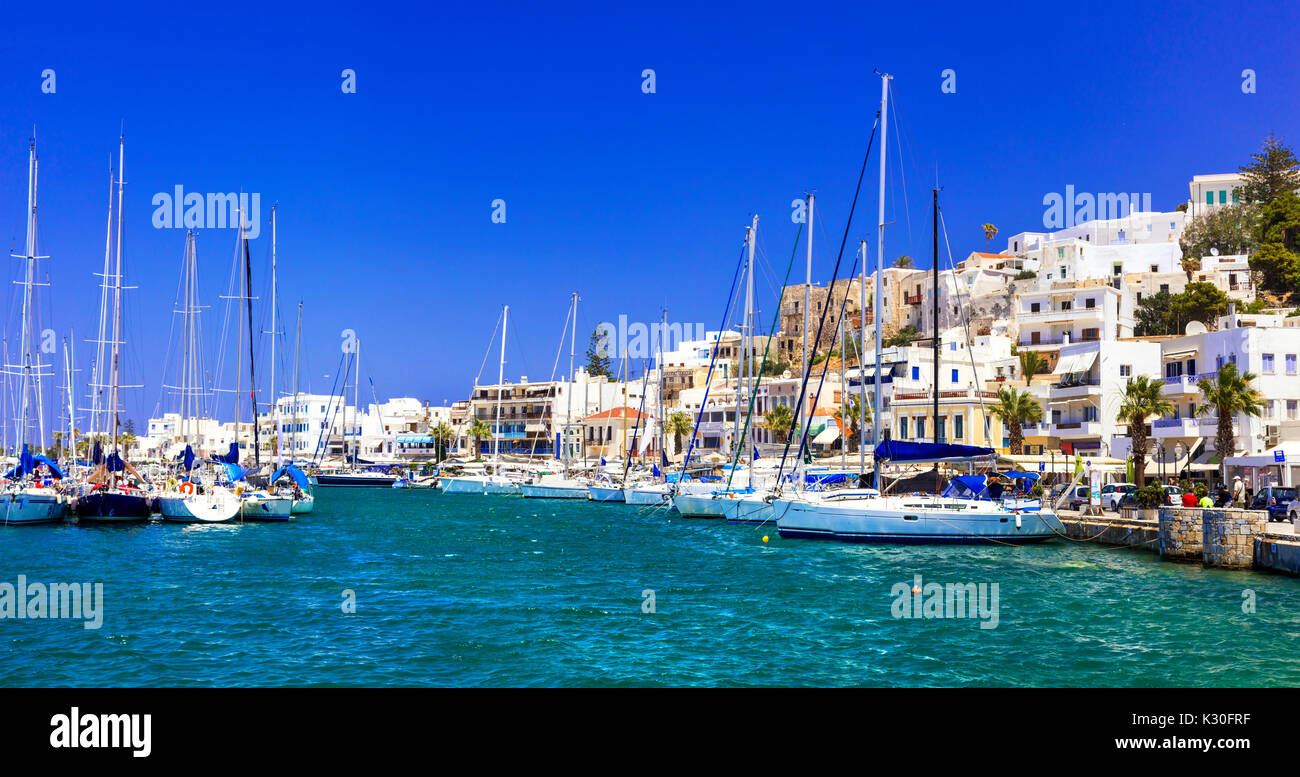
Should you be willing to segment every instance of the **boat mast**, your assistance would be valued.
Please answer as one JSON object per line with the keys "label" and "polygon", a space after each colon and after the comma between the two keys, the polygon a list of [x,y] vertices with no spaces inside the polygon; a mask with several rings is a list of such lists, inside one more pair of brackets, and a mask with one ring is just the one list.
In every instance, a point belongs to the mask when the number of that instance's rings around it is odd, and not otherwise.
{"label": "boat mast", "polygon": [[[841,468],[847,468],[847,447],[849,408],[847,388],[847,350],[845,346],[847,339],[844,318],[841,314],[837,335],[838,339],[837,347],[840,352],[841,402],[840,420],[845,428],[840,436],[841,448]],[[846,287],[846,296],[849,291]]]}
{"label": "boat mast", "polygon": [[274,463],[278,465],[280,458],[279,452],[280,440],[278,394],[276,383],[276,348],[278,336],[278,308],[277,285],[276,246],[276,205],[273,204],[271,210],[272,264],[271,304],[272,310],[270,385],[270,394],[273,407],[272,412],[272,418],[274,425],[274,432],[272,436],[273,454]]}
{"label": "boat mast", "polygon": [[499,446],[501,406],[504,387],[504,368],[505,358],[504,353],[506,345],[506,331],[508,324],[508,305],[504,305],[503,309],[502,326],[502,337],[499,363],[498,396],[496,410],[495,426],[493,430],[493,477],[500,477],[499,460]]}
{"label": "boat mast", "polygon": [[666,468],[667,462],[665,444],[666,419],[664,415],[664,369],[663,358],[664,340],[667,329],[666,307],[662,312],[663,325],[660,330],[658,361],[659,381],[658,394],[659,416],[658,432],[659,439],[658,444],[660,455],[660,459],[665,465],[663,476],[667,477]]}
{"label": "boat mast", "polygon": [[[866,290],[867,277],[866,266],[868,258],[866,240],[860,240],[861,267],[859,308],[861,314],[858,355],[860,384],[859,431],[859,472],[865,476],[865,441],[867,396],[866,390],[865,355],[867,321]],[[878,383],[879,379],[878,374],[873,377],[873,391],[879,391]],[[873,314],[873,324],[878,325],[878,318]]]}
{"label": "boat mast", "polygon": [[[933,406],[934,442],[937,444],[941,442],[939,430],[939,393],[940,347],[939,316],[939,282],[938,223],[938,189],[932,189],[933,242],[933,258],[932,277],[933,293],[932,308],[933,330]],[[940,491],[939,469],[936,461],[934,468],[936,494]]]}
{"label": "boat mast", "polygon": [[110,153],[109,158],[109,204],[106,228],[105,254],[102,273],[100,275],[101,300],[99,321],[96,353],[91,378],[91,417],[90,432],[93,439],[106,431],[106,426],[103,421],[104,357],[104,348],[108,331],[109,280],[111,271],[112,247],[114,212],[114,190],[115,176]]}
{"label": "boat mast", "polygon": [[[749,262],[746,297],[746,338],[743,344],[748,366],[748,384],[746,392],[746,402],[752,406],[755,381],[755,377],[760,366],[756,366],[754,358],[753,332],[755,319],[753,315],[754,293],[754,263],[757,227],[759,219],[758,215],[754,215],[750,231]],[[753,429],[748,428],[752,419],[752,410],[746,418],[749,447],[746,469],[750,474],[748,485],[752,485],[752,467],[756,446]]]}
{"label": "boat mast", "polygon": [[[569,479],[569,455],[568,436],[572,421],[571,415],[572,409],[572,383],[570,383],[569,388],[566,392],[566,408],[565,423],[562,429],[561,439],[562,443],[562,456],[564,467],[564,479]],[[577,306],[579,298],[577,292],[572,292],[571,307],[572,325],[570,329],[571,340],[569,370],[569,381],[573,381],[576,335]],[[588,466],[584,461],[584,467]]]}
{"label": "boat mast", "polygon": [[20,455],[27,442],[27,424],[29,408],[28,400],[32,389],[32,329],[30,321],[32,289],[34,282],[36,211],[36,159],[34,137],[29,144],[28,208],[24,262],[24,272],[20,344],[21,360],[21,392],[15,450]]}
{"label": "boat mast", "polygon": [[353,463],[354,471],[359,465],[359,451],[361,443],[362,435],[361,417],[359,403],[360,355],[361,346],[359,338],[356,342],[356,352],[354,382],[354,421],[358,426],[358,431],[353,447]]}
{"label": "boat mast", "polygon": [[[807,194],[807,218],[808,228],[805,291],[802,332],[802,378],[806,385],[809,376],[808,351],[808,318],[811,299],[811,285],[813,245],[814,195]],[[806,470],[804,462],[803,449],[801,444],[796,469],[796,490],[802,490]],[[807,435],[811,412],[805,411],[804,418],[796,419],[802,435]]]}
{"label": "boat mast", "polygon": [[251,261],[247,233],[244,231],[243,240],[245,271],[245,289],[247,318],[249,337],[250,391],[250,405],[252,413],[254,466],[260,466],[260,448],[259,427],[256,398],[256,386],[252,308],[251,279]]}
{"label": "boat mast", "polygon": [[[124,168],[124,133],[120,138],[118,176],[118,198],[116,241],[116,260],[114,274],[113,299],[114,312],[111,351],[110,401],[107,409],[111,414],[111,440],[110,451],[117,452],[119,422],[118,407],[119,364],[121,332],[122,244]],[[109,473],[110,483],[114,480],[112,473]]]}
{"label": "boat mast", "polygon": [[887,140],[887,106],[890,75],[881,73],[882,87],[880,112],[881,142],[878,201],[878,236],[875,290],[873,305],[875,328],[875,343],[876,371],[873,398],[874,409],[873,436],[873,487],[879,490],[880,464],[874,453],[880,442],[881,412],[881,389],[879,384],[881,363],[882,337],[881,319],[879,313],[884,262],[883,255],[883,240],[886,222],[885,217],[886,152]]}
{"label": "boat mast", "polygon": [[301,300],[298,305],[294,370],[294,389],[291,422],[291,443],[290,464],[292,464],[297,451],[297,410],[299,399],[299,379],[302,309]]}

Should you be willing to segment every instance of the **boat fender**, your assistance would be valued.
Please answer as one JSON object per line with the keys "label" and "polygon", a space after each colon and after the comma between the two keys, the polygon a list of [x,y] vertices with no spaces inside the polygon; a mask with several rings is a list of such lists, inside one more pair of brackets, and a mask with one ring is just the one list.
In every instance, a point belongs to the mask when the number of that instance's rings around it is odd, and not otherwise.
{"label": "boat fender", "polygon": [[175,490],[177,486],[177,482],[175,478],[169,478],[166,482],[167,490]]}
{"label": "boat fender", "polygon": [[187,482],[180,484],[179,489],[182,494],[188,495],[192,495],[195,490],[194,484],[191,482]]}
{"label": "boat fender", "polygon": [[1016,515],[1016,527],[1019,531],[1022,527],[1022,520],[1021,516],[1018,512]]}

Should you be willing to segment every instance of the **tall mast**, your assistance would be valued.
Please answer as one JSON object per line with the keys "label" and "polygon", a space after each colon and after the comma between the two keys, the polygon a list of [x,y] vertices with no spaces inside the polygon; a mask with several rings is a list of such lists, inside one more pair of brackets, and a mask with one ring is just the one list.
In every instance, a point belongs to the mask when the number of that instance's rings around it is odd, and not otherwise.
{"label": "tall mast", "polygon": [[564,466],[564,476],[567,481],[569,474],[569,462],[568,435],[572,422],[571,414],[572,410],[572,382],[574,375],[574,358],[576,337],[577,306],[579,298],[577,293],[573,291],[571,302],[572,325],[570,329],[571,339],[570,356],[568,376],[569,388],[566,392],[566,408],[565,423],[562,429],[561,439],[562,443],[562,455]]}
{"label": "tall mast", "polygon": [[[940,350],[939,313],[939,286],[938,219],[938,189],[934,187],[932,191],[933,225],[933,258],[932,277],[933,293],[932,308],[933,330],[933,410],[934,440],[936,444],[941,442],[939,430]],[[936,494],[940,491],[938,463],[934,466]]]}
{"label": "tall mast", "polygon": [[[866,348],[866,286],[867,242],[863,239],[860,243],[861,266],[860,295],[861,328],[859,334],[859,364],[860,386],[859,429],[859,468],[861,473],[865,475],[865,443],[867,395],[866,390],[865,356]],[[878,390],[878,376],[873,376],[873,392]],[[873,313],[873,324],[878,327],[879,318]]]}
{"label": "tall mast", "polygon": [[[660,330],[658,361],[659,380],[658,395],[659,415],[658,434],[659,438],[658,445],[660,453],[660,460],[666,463],[665,435],[666,431],[666,425],[663,385],[664,387],[664,368],[663,357],[664,339],[667,328],[666,307],[662,313],[663,325]],[[666,466],[664,473],[666,478]]]}
{"label": "tall mast", "polygon": [[358,427],[358,432],[353,447],[353,463],[355,469],[359,464],[359,452],[362,436],[362,425],[359,402],[360,358],[361,343],[359,338],[356,342],[356,350],[354,384],[354,421]]}
{"label": "tall mast", "polygon": [[[753,310],[754,298],[754,265],[757,227],[759,219],[758,215],[754,215],[749,232],[747,288],[746,286],[745,336],[742,340],[743,354],[748,361],[746,399],[747,405],[753,405],[754,379],[757,369],[754,358],[753,334],[754,322]],[[750,475],[748,479],[749,485],[753,485],[752,468],[755,446],[753,430],[749,428],[752,412],[747,415],[747,438],[749,443],[747,459],[745,463],[746,470]],[[739,406],[737,412],[739,416]]]}
{"label": "tall mast", "polygon": [[498,395],[496,410],[495,427],[493,431],[493,476],[500,476],[499,461],[499,447],[501,406],[504,387],[504,371],[506,339],[506,331],[508,324],[508,304],[503,307],[501,347],[499,364]]}
{"label": "tall mast", "polygon": [[891,75],[881,73],[882,87],[880,112],[881,146],[879,171],[877,256],[874,303],[876,375],[873,396],[874,411],[873,432],[873,488],[880,489],[879,474],[880,466],[874,450],[879,446],[881,421],[881,388],[879,384],[880,378],[882,339],[881,319],[879,313],[884,262],[885,204],[888,88]]}
{"label": "tall mast", "polygon": [[113,301],[114,312],[111,351],[110,402],[107,409],[111,416],[111,439],[110,452],[117,452],[119,417],[118,410],[119,400],[118,395],[121,330],[122,251],[124,164],[124,133],[120,138],[118,174],[116,248],[116,260],[114,272]]}
{"label": "tall mast", "polygon": [[[66,384],[65,393],[67,404],[68,420],[66,432],[66,443],[73,454],[71,459],[75,460],[74,413],[74,404],[73,375],[70,364],[75,361],[69,353],[71,338],[75,337],[75,332],[70,332],[70,338],[63,338],[63,364]],[[58,454],[62,455],[63,451],[61,449]]]}
{"label": "tall mast", "polygon": [[278,336],[278,308],[277,285],[276,246],[276,205],[272,204],[271,211],[272,263],[272,289],[271,296],[272,318],[271,343],[270,390],[272,406],[272,418],[274,425],[274,433],[272,437],[274,463],[278,465],[280,458],[279,450],[280,442],[278,393],[276,382],[276,348]]}
{"label": "tall mast", "polygon": [[107,342],[109,296],[111,271],[113,227],[114,221],[114,192],[115,176],[110,153],[109,158],[109,167],[110,177],[108,191],[108,212],[106,230],[105,252],[100,284],[101,294],[98,328],[98,336],[96,340],[96,354],[91,377],[91,415],[90,432],[92,437],[105,433],[107,429],[103,421],[104,406],[103,402],[104,376],[104,347]]}
{"label": "tall mast", "polygon": [[297,410],[299,399],[299,380],[302,310],[301,300],[298,304],[294,369],[294,384],[291,423],[291,451],[289,460],[291,464],[297,453]]}
{"label": "tall mast", "polygon": [[29,397],[33,389],[32,372],[32,349],[31,303],[36,255],[36,157],[34,139],[29,143],[28,213],[24,260],[24,272],[20,345],[21,390],[15,451],[20,454],[27,443],[27,428],[29,409]]}
{"label": "tall mast", "polygon": [[[847,447],[849,408],[847,388],[847,350],[845,346],[847,339],[844,317],[841,315],[837,335],[838,339],[837,348],[840,352],[841,366],[840,372],[841,382],[841,404],[840,419],[844,427],[843,433],[840,438],[841,446],[841,468],[847,467]],[[846,296],[849,291],[846,287]]]}
{"label": "tall mast", "polygon": [[[260,443],[256,396],[256,384],[252,309],[251,264],[247,233],[244,231],[243,238],[246,306],[249,337],[250,393],[250,405],[252,416],[254,465],[260,465]],[[245,218],[241,211],[241,222]]]}
{"label": "tall mast", "polygon": [[[802,378],[805,383],[808,379],[808,350],[809,346],[808,337],[808,320],[811,298],[814,204],[815,196],[810,193],[807,197],[808,209],[807,216],[808,230],[804,310],[802,332]],[[803,459],[803,452],[801,443],[796,469],[797,483],[796,488],[801,490],[803,486],[805,467]],[[806,435],[811,417],[811,411],[805,411],[804,418],[796,419],[801,435]]]}

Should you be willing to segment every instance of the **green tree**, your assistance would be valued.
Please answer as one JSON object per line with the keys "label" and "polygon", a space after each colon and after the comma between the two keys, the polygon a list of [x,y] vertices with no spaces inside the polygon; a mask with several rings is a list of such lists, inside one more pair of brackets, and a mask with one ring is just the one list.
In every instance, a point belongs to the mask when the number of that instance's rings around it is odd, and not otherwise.
{"label": "green tree", "polygon": [[681,411],[676,411],[669,415],[665,428],[665,432],[673,435],[677,452],[684,452],[683,442],[685,437],[693,432],[693,425],[689,415]]}
{"label": "green tree", "polygon": [[[1177,317],[1184,327],[1187,321],[1199,321],[1212,327],[1219,317],[1227,313],[1230,300],[1224,292],[1213,284],[1206,282],[1194,282],[1186,285],[1184,292],[1174,297]],[[1181,326],[1171,334],[1180,334]]]}
{"label": "green tree", "polygon": [[485,422],[480,419],[473,419],[468,426],[465,433],[474,441],[474,454],[476,459],[481,458],[480,454],[481,448],[481,441],[492,436],[492,429]]}
{"label": "green tree", "polygon": [[1300,186],[1300,171],[1296,168],[1300,164],[1291,148],[1271,133],[1263,142],[1260,150],[1252,155],[1250,163],[1239,168],[1245,180],[1239,195],[1248,202],[1268,204],[1289,193],[1293,194]]}
{"label": "green tree", "polygon": [[598,327],[590,336],[586,354],[586,372],[593,377],[600,376],[612,376],[610,352],[609,334]]}
{"label": "green tree", "polygon": [[893,335],[883,340],[884,347],[892,347],[907,346],[920,337],[921,333],[914,327],[910,326],[905,326]]}
{"label": "green tree", "polygon": [[[848,443],[848,452],[852,453],[857,451],[861,426],[861,421],[864,408],[861,395],[851,395],[847,398],[848,418],[848,430],[846,434]],[[873,413],[869,404],[865,406],[867,423],[872,423]],[[844,421],[843,409],[837,409],[834,414],[835,419]]]}
{"label": "green tree", "polygon": [[1212,410],[1217,416],[1215,450],[1220,459],[1222,477],[1226,480],[1226,458],[1234,453],[1235,439],[1233,431],[1233,417],[1238,414],[1257,417],[1261,414],[1265,401],[1261,393],[1251,385],[1257,376],[1251,373],[1239,373],[1236,363],[1228,362],[1221,366],[1215,378],[1198,380],[1198,386],[1205,398],[1205,403],[1197,408],[1198,415],[1208,415]]}
{"label": "green tree", "polygon": [[455,438],[456,432],[446,421],[441,421],[429,431],[435,440],[435,462],[439,463],[446,458],[446,454],[449,442]]}
{"label": "green tree", "polygon": [[[1260,207],[1252,203],[1240,203],[1219,208],[1198,217],[1187,225],[1180,239],[1180,246],[1184,255],[1183,269],[1191,273],[1199,269],[1199,259],[1210,255],[1215,251],[1224,255],[1251,253],[1256,243],[1256,228]],[[1188,270],[1188,263],[1194,265]]]}
{"label": "green tree", "polygon": [[1264,205],[1260,214],[1258,230],[1260,243],[1258,250],[1250,257],[1250,268],[1259,275],[1260,286],[1284,299],[1290,299],[1300,287],[1300,198],[1293,192],[1285,192],[1270,203]]}
{"label": "green tree", "polygon": [[1023,423],[1038,423],[1044,416],[1044,411],[1028,390],[1019,390],[1009,387],[1003,387],[998,389],[998,403],[989,407],[989,413],[1008,425],[1009,431],[1008,449],[1012,455],[1020,455],[1023,451]]}
{"label": "green tree", "polygon": [[1131,441],[1134,460],[1135,483],[1140,487],[1144,484],[1148,435],[1146,425],[1148,419],[1154,419],[1174,412],[1174,406],[1163,394],[1163,381],[1144,375],[1139,375],[1129,379],[1121,396],[1121,403],[1117,416],[1118,420],[1126,422]]}
{"label": "green tree", "polygon": [[1135,323],[1134,334],[1139,337],[1144,337],[1175,334],[1177,330],[1176,323],[1176,309],[1174,296],[1164,291],[1144,297],[1138,304],[1135,313]]}
{"label": "green tree", "polygon": [[894,267],[899,268],[908,268],[912,267],[912,260],[910,256],[904,255],[900,255],[894,262]]}
{"label": "green tree", "polygon": [[1037,272],[1032,270],[1021,270],[1014,276],[1013,280],[1028,280],[1037,278]]}
{"label": "green tree", "polygon": [[986,238],[986,253],[988,252],[991,241],[998,233],[997,227],[991,223],[984,223],[981,228],[983,231]]}
{"label": "green tree", "polygon": [[792,432],[795,420],[793,411],[788,405],[775,405],[766,413],[762,424],[764,428],[773,432],[776,436],[778,442],[786,442]]}
{"label": "green tree", "polygon": [[1034,375],[1044,372],[1047,366],[1046,362],[1038,352],[1032,351],[1026,351],[1019,354],[1022,372],[1022,376],[1028,381]]}

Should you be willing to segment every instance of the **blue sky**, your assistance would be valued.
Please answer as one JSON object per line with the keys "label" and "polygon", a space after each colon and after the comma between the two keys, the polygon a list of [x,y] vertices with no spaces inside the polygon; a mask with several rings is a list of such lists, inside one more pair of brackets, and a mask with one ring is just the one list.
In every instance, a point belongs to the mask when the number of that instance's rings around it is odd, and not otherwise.
{"label": "blue sky", "polygon": [[[992,220],[1005,235],[1040,228],[1047,192],[1150,192],[1158,210],[1186,201],[1191,174],[1234,171],[1269,131],[1300,142],[1300,82],[1294,36],[1300,15],[1293,7],[1181,3],[1089,4],[1075,16],[1039,4],[639,5],[615,12],[600,4],[557,11],[509,4],[376,10],[360,4],[284,7],[220,5],[217,13],[169,4],[116,11],[102,6],[10,9],[0,68],[0,238],[23,241],[27,141],[35,125],[41,162],[40,234],[51,282],[42,325],[90,337],[99,304],[95,276],[103,260],[108,158],[125,123],[127,276],[127,382],[146,384],[127,398],[127,415],[141,422],[156,408],[185,233],[152,228],[152,196],[182,184],[188,192],[259,192],[263,221],[277,201],[282,312],[304,302],[303,389],[328,391],[338,364],[342,330],[354,329],[363,342],[362,369],[383,396],[412,395],[438,403],[467,396],[503,303],[512,305],[507,374],[549,377],[571,291],[580,292],[579,341],[602,320],[654,321],[666,302],[671,320],[717,326],[746,224],[758,212],[765,267],[756,286],[766,316],[794,239],[789,201],[813,190],[823,220],[814,232],[815,278],[828,278],[880,94],[875,68],[892,72],[901,128],[891,128],[888,259],[905,252],[929,266],[929,188],[938,176],[954,254],[984,248],[980,224]],[[207,229],[197,238],[208,320],[208,364],[215,365],[234,231]],[[875,160],[849,240],[875,237]],[[268,300],[269,229],[251,247],[262,302]],[[491,201],[506,200],[506,224],[491,223]],[[356,71],[356,94],[340,91],[342,69]],[[1241,92],[1244,68],[1256,70],[1257,93]],[[956,94],[939,90],[945,68],[956,71]],[[640,90],[645,68],[656,70],[656,94]],[[56,93],[41,93],[43,69],[56,72]],[[79,342],[76,359],[84,382],[90,347]],[[17,327],[12,292],[6,296],[7,329]],[[263,337],[259,377],[270,369]]]}

